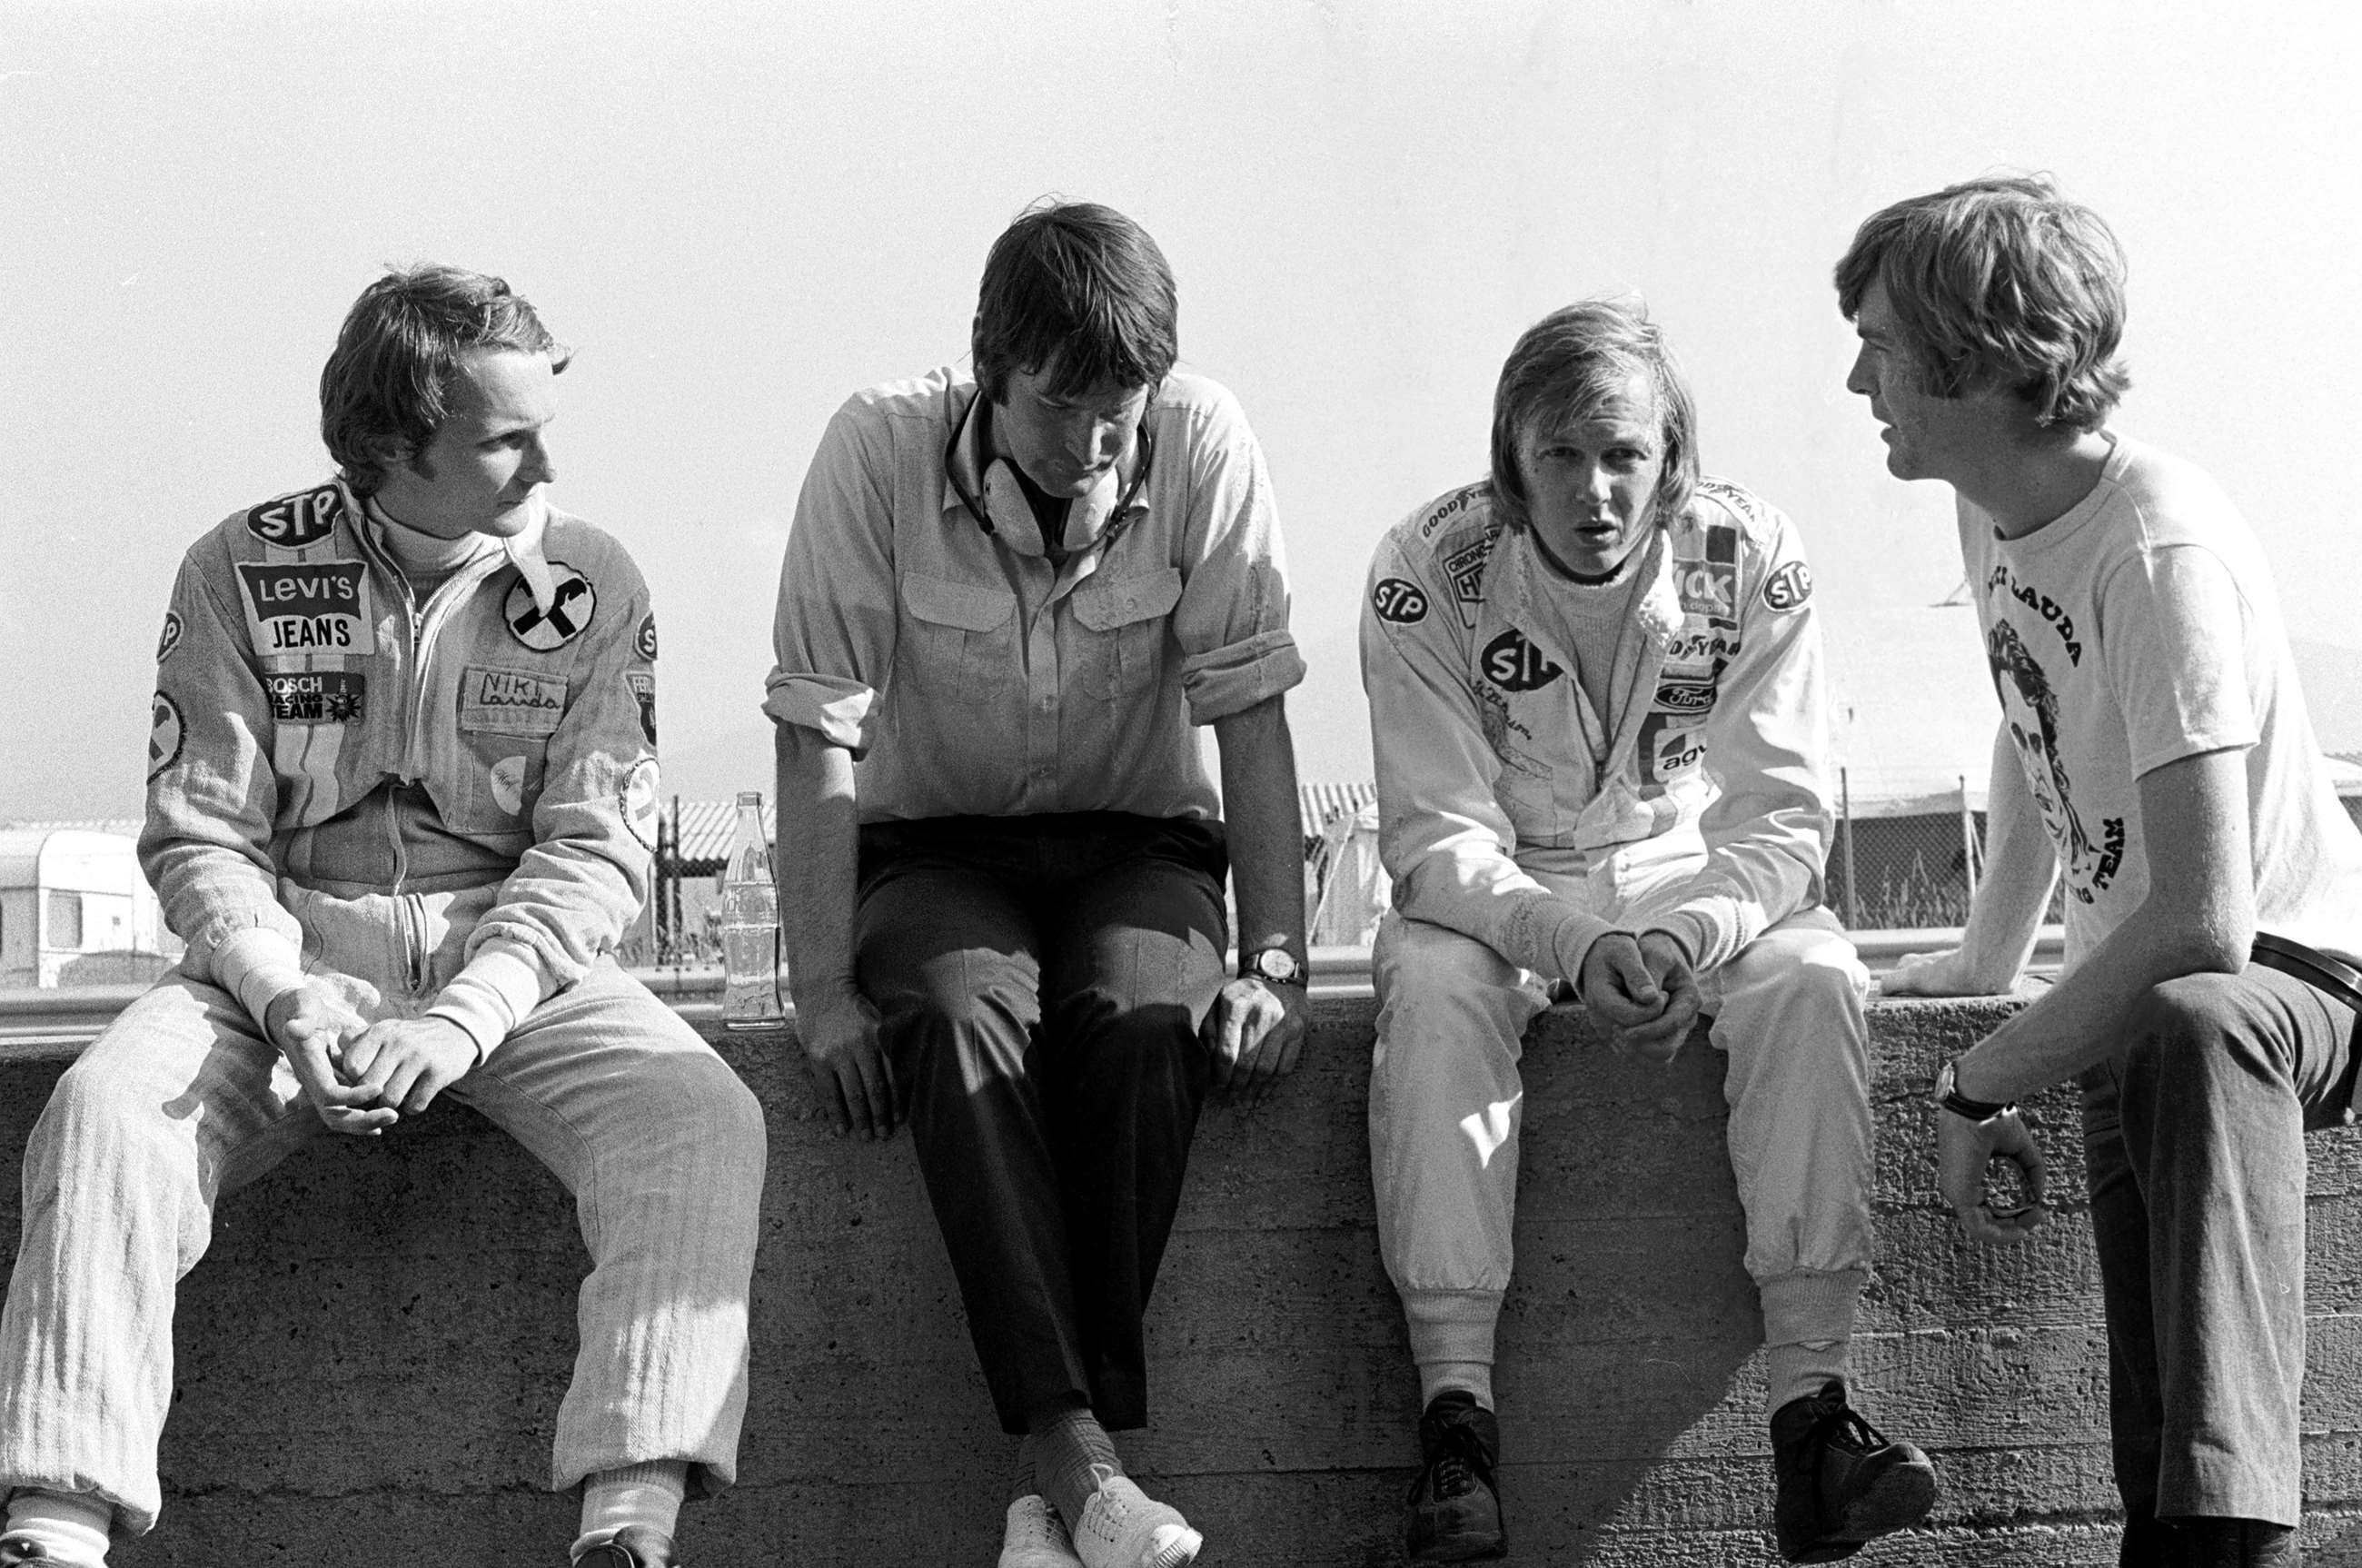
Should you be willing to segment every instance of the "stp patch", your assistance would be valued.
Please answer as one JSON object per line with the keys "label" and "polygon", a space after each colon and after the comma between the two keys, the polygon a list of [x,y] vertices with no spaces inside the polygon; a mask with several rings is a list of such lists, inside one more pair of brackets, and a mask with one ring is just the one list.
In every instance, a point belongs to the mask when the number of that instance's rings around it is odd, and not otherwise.
{"label": "stp patch", "polygon": [[644,615],[635,634],[634,646],[635,654],[643,660],[653,663],[657,658],[658,644],[657,628],[653,613]]}
{"label": "stp patch", "polygon": [[1381,580],[1372,590],[1372,602],[1374,613],[1384,621],[1406,624],[1417,624],[1424,619],[1429,610],[1429,599],[1418,587],[1407,580],[1389,577]]}
{"label": "stp patch", "polygon": [[1480,653],[1480,669],[1487,679],[1503,690],[1518,692],[1536,690],[1559,678],[1564,672],[1518,631],[1513,627],[1490,641]]}
{"label": "stp patch", "polygon": [[536,604],[530,587],[521,577],[512,587],[504,602],[503,616],[512,633],[522,645],[535,651],[548,652],[570,643],[590,626],[596,611],[596,592],[589,579],[563,562],[549,562],[553,583],[553,602],[546,612]]}
{"label": "stp patch", "polygon": [[320,542],[333,532],[342,507],[339,491],[332,485],[284,496],[251,509],[245,517],[249,533],[263,544],[288,548],[302,548]]}
{"label": "stp patch", "polygon": [[160,664],[173,652],[182,639],[184,630],[183,624],[176,613],[168,612],[160,637],[156,657]]}
{"label": "stp patch", "polygon": [[315,671],[265,676],[274,721],[287,724],[357,723],[366,715],[366,680],[363,673],[344,671]]}
{"label": "stp patch", "polygon": [[1787,612],[1799,608],[1809,601],[1812,593],[1812,579],[1807,566],[1802,560],[1792,560],[1778,569],[1767,578],[1761,590],[1761,598],[1766,606],[1775,612]]}

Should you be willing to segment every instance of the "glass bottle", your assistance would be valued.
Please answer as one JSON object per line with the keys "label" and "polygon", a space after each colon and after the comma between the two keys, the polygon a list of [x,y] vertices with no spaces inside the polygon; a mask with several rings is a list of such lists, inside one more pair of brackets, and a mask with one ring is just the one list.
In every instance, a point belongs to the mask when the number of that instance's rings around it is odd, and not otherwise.
{"label": "glass bottle", "polygon": [[723,871],[722,937],[724,976],[723,1019],[725,1029],[745,1030],[777,1028],[785,1021],[778,976],[780,943],[778,907],[770,845],[763,826],[761,791],[738,792],[735,825]]}

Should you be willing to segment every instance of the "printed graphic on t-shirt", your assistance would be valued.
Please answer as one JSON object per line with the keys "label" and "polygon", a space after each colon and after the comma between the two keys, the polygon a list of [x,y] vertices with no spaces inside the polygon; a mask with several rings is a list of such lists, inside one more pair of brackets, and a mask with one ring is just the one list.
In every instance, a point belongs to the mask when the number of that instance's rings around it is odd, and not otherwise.
{"label": "printed graphic on t-shirt", "polygon": [[[2069,892],[2084,904],[2112,885],[2121,867],[2125,848],[2125,819],[2112,816],[2090,824],[2076,806],[2072,783],[2059,753],[2061,723],[2057,693],[2044,667],[2010,621],[1996,617],[1988,635],[1988,656],[2006,724],[2032,796],[2055,846]],[[2062,634],[2078,659],[2081,648],[2071,641],[2071,627]],[[1992,586],[2003,587],[2005,569],[1996,569]],[[2047,613],[2044,619],[2057,626],[2064,616]],[[2052,605],[2046,597],[2036,606]]]}

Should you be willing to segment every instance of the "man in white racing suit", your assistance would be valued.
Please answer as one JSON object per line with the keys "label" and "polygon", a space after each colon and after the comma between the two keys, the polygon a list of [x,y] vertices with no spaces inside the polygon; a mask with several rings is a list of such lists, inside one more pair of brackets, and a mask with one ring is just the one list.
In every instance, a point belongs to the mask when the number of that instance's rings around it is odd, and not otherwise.
{"label": "man in white racing suit", "polygon": [[[187,955],[66,1071],[27,1147],[23,1241],[0,1324],[0,1489],[13,1488],[0,1563],[100,1564],[112,1529],[146,1532],[161,1507],[156,1448],[173,1394],[171,1348],[175,1283],[206,1250],[217,1201],[325,1130],[371,1135],[449,1094],[512,1132],[575,1194],[592,1266],[579,1291],[579,1354],[556,1423],[553,1485],[583,1488],[579,1568],[666,1568],[682,1496],[728,1485],[745,1396],[747,1304],[766,1149],[759,1104],[693,1030],[617,966],[612,951],[646,893],[656,817],[654,623],[641,575],[614,539],[545,505],[553,381],[566,359],[529,305],[495,277],[429,266],[383,277],[355,303],[322,380],[323,429],[341,476],[229,516],[189,549],[160,638],[141,859]],[[384,1560],[426,1560],[463,1542],[388,1541]]]}
{"label": "man in white racing suit", "polygon": [[1824,703],[1810,575],[1788,519],[1738,486],[1699,477],[1692,399],[1655,326],[1633,307],[1595,301],[1556,312],[1525,334],[1505,365],[1495,400],[1491,478],[1425,505],[1389,534],[1374,558],[1361,630],[1385,864],[1396,892],[1374,944],[1379,1010],[1369,1113],[1382,1252],[1404,1306],[1421,1382],[1423,1468],[1410,1496],[1405,1540],[1412,1562],[1458,1561],[1503,1551],[1491,1371],[1496,1324],[1510,1275],[1521,1105],[1519,1037],[1561,986],[1625,1049],[1669,1061],[1702,1011],[1727,1060],[1728,1138],[1765,1323],[1780,1551],[1789,1562],[1831,1562],[1924,1517],[1934,1497],[1933,1469],[1916,1448],[1881,1438],[1846,1402],[1847,1348],[1871,1253],[1864,969],[1819,896],[1829,814],[1823,788]]}

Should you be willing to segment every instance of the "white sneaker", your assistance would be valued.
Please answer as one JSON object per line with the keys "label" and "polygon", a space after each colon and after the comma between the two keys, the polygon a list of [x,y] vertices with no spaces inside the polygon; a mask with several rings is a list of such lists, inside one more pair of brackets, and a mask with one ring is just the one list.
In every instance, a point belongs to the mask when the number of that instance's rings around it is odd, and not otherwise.
{"label": "white sneaker", "polygon": [[1194,1562],[1203,1544],[1201,1533],[1190,1528],[1179,1511],[1147,1497],[1134,1483],[1103,1466],[1094,1466],[1100,1485],[1084,1505],[1082,1518],[1072,1535],[1086,1568],[1182,1568]]}
{"label": "white sneaker", "polygon": [[1054,1509],[1041,1495],[1028,1495],[1009,1504],[999,1568],[1081,1568],[1081,1559],[1076,1555],[1069,1533]]}

